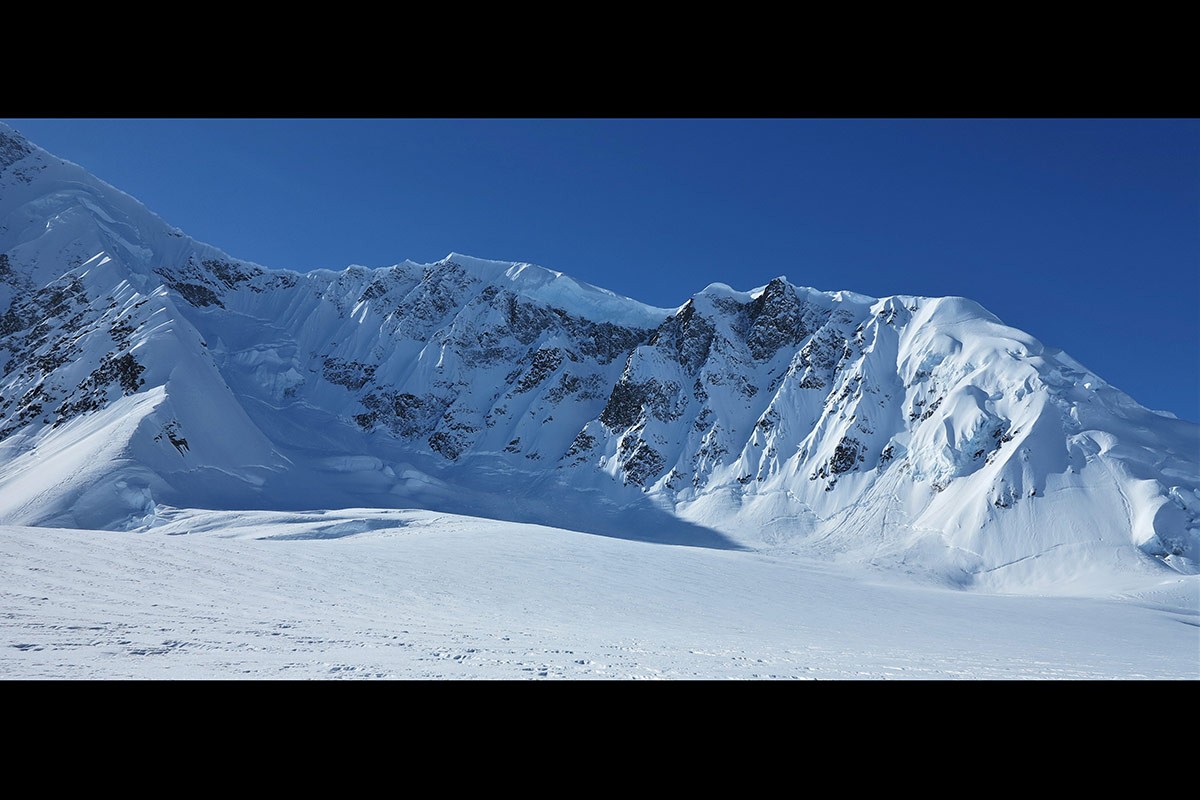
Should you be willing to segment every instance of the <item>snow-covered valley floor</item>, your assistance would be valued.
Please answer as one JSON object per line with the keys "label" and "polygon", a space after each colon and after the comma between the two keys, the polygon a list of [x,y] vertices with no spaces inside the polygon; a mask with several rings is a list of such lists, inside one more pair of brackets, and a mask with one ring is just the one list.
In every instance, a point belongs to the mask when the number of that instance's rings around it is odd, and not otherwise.
{"label": "snow-covered valley floor", "polygon": [[364,677],[480,679],[945,678],[1076,678],[1199,679],[1200,675],[1200,576],[1171,576],[1091,597],[993,595],[905,583],[789,554],[672,546],[424,511],[345,510],[333,512],[188,512],[142,533],[0,526],[0,678],[321,678]]}

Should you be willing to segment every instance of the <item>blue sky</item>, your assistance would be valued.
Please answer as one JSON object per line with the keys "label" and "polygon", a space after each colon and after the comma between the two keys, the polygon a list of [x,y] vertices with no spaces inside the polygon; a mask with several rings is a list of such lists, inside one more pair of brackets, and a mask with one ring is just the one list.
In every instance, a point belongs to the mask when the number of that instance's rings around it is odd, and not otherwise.
{"label": "blue sky", "polygon": [[675,306],[712,281],[750,289],[781,273],[797,284],[871,294],[963,295],[977,300],[1005,321],[1068,353],[1145,405],[1200,420],[1200,120],[9,120],[35,142],[121,188],[191,235],[265,266],[304,269],[436,260],[453,251],[488,258],[534,262],[658,306]]}

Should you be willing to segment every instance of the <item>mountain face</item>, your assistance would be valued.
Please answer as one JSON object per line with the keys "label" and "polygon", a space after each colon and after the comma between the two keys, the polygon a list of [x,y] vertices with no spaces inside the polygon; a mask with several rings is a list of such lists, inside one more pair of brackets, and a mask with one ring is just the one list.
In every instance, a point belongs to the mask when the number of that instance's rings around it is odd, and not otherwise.
{"label": "mountain face", "polygon": [[436,263],[301,273],[252,265],[184,235],[128,196],[0,127],[0,523],[134,529],[153,524],[173,507],[295,509],[414,505],[662,541],[781,548],[931,574],[943,580],[1002,588],[1081,579],[1097,571],[1194,569],[1200,558],[1200,426],[1145,409],[1070,358],[962,298],[874,297],[798,287],[781,277],[748,293],[715,283],[674,309],[653,308],[537,266],[452,255]]}

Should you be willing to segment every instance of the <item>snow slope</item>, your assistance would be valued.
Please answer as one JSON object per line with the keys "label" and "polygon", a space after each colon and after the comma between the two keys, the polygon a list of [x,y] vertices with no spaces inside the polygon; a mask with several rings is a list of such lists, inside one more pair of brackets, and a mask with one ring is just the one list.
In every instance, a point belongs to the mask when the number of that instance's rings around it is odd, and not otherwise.
{"label": "snow slope", "polygon": [[962,298],[872,297],[798,287],[782,277],[747,293],[714,283],[674,310],[650,307],[541,267],[452,255],[436,263],[298,273],[244,262],[186,236],[123,193],[0,126],[0,421],[0,524],[153,530],[166,506],[210,509],[420,508],[551,525],[627,539],[802,554],[895,570],[950,585],[1026,592],[1107,586],[1125,579],[1195,573],[1200,558],[1200,426],[1147,410],[1067,356]]}
{"label": "snow slope", "polygon": [[136,536],[121,532],[0,526],[0,678],[506,678],[639,679],[672,678],[924,679],[1200,679],[1200,576],[1167,575],[1109,598],[1012,596],[923,586],[771,553],[650,544],[523,524],[417,511],[351,509],[327,513],[229,512],[166,512],[161,527]]}

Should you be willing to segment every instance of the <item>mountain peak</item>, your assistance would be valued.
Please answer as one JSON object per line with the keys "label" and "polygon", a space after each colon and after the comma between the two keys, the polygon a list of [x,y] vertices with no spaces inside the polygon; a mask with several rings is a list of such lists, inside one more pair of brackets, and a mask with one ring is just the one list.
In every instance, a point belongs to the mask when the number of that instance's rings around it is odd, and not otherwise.
{"label": "mountain peak", "polygon": [[883,297],[794,286],[782,275],[749,292],[712,282],[677,309],[653,307],[528,262],[488,260],[454,252],[434,263],[296,273],[253,265],[186,236],[130,197],[2,127],[0,136],[0,522],[129,528],[153,525],[161,506],[265,508],[427,507],[612,533],[661,530],[663,524],[719,531],[744,547],[807,549],[818,555],[925,569],[949,582],[1000,587],[1130,563],[1138,569],[1194,569],[1200,559],[1200,426],[1150,412],[1070,359],[963,298]]}
{"label": "mountain peak", "polygon": [[27,156],[34,151],[34,146],[17,131],[4,123],[0,123],[0,170],[6,169],[13,164]]}
{"label": "mountain peak", "polygon": [[[712,282],[693,296],[698,297],[725,298],[744,304],[753,300],[755,296],[754,290],[749,292],[736,290],[731,286],[722,282]],[[760,287],[757,291],[761,292],[765,287]]]}
{"label": "mountain peak", "polygon": [[673,310],[654,307],[579,280],[561,272],[530,263],[488,260],[453,252],[434,265],[455,264],[485,283],[507,288],[535,301],[559,308],[581,317],[598,321],[606,320],[619,324],[647,329],[656,327]]}

